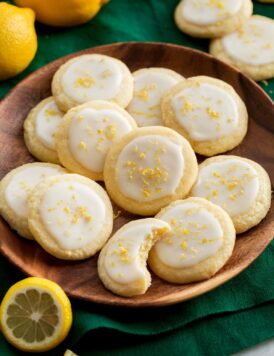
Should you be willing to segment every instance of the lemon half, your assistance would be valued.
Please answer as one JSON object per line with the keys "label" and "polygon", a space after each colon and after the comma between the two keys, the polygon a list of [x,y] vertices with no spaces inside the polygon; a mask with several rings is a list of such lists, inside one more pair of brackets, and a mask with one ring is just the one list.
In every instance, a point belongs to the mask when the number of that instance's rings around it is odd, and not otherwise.
{"label": "lemon half", "polygon": [[13,285],[6,294],[2,302],[0,309],[0,321],[2,331],[8,342],[17,348],[23,351],[34,352],[40,352],[49,350],[55,347],[63,341],[67,335],[71,327],[72,321],[72,313],[70,301],[62,289],[55,283],[46,279],[34,277],[29,277]]}

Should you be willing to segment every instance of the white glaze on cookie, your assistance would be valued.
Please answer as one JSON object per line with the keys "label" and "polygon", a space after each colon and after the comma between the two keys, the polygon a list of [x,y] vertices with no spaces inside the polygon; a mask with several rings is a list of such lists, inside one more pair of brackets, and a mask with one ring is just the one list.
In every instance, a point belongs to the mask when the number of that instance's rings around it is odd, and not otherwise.
{"label": "white glaze on cookie", "polygon": [[183,0],[182,17],[188,22],[202,26],[205,26],[217,23],[223,20],[236,14],[240,9],[244,0]]}
{"label": "white glaze on cookie", "polygon": [[259,180],[255,169],[245,161],[234,159],[226,159],[221,162],[213,162],[205,166],[200,169],[197,182],[192,190],[192,196],[196,196],[203,197],[222,207],[232,217],[236,215],[244,213],[250,209],[256,198],[259,191]]}
{"label": "white glaze on cookie", "polygon": [[161,219],[170,224],[172,230],[167,236],[155,243],[155,249],[159,259],[167,266],[175,268],[183,268],[193,266],[206,259],[215,255],[221,246],[223,241],[223,230],[219,222],[213,214],[204,207],[196,203],[182,202],[180,204],[172,205],[163,212],[157,215],[157,218]]}
{"label": "white glaze on cookie", "polygon": [[134,80],[134,93],[133,98],[127,109],[136,121],[137,125],[141,127],[146,126],[163,126],[161,115],[160,103],[161,99],[169,89],[183,79],[180,75],[174,72],[170,73],[171,71],[160,68],[147,68],[149,69],[144,69],[133,74]]}
{"label": "white glaze on cookie", "polygon": [[181,145],[173,142],[167,138],[159,135],[144,135],[146,136],[137,137],[124,147],[119,156],[116,166],[116,177],[119,188],[123,195],[141,202],[151,201],[157,199],[173,194],[178,186],[184,173],[184,159]]}
{"label": "white glaze on cookie", "polygon": [[238,60],[250,65],[265,65],[274,63],[274,21],[270,19],[265,19],[254,16],[247,20],[243,26],[243,27],[236,31],[223,37],[222,42],[225,52],[231,57],[236,60]]}
{"label": "white glaze on cookie", "polygon": [[158,237],[163,235],[170,230],[169,225],[163,221],[156,219],[144,219],[128,224],[116,232],[114,236],[110,239],[106,248],[106,253],[104,262],[104,266],[107,273],[112,280],[118,283],[125,284],[133,282],[140,279],[145,278],[145,272],[144,268],[148,251],[154,242]]}
{"label": "white glaze on cookie", "polygon": [[34,187],[44,179],[49,176],[58,175],[65,172],[61,169],[50,167],[45,165],[44,168],[41,163],[41,166],[36,165],[30,166],[29,165],[24,169],[20,171],[15,175],[12,178],[7,187],[5,191],[5,198],[7,203],[12,210],[19,216],[23,218],[27,218],[28,211],[27,200],[29,195]]}
{"label": "white glaze on cookie", "polygon": [[193,83],[193,85],[182,90],[172,99],[171,104],[174,110],[178,122],[188,133],[191,139],[198,141],[217,139],[231,134],[237,127],[239,119],[239,114],[236,102],[228,92],[217,86],[206,83]]}
{"label": "white glaze on cookie", "polygon": [[92,55],[87,55],[81,56],[67,67],[62,77],[61,82],[64,91],[67,95],[78,103],[82,103],[93,100],[99,99],[106,100],[110,100],[114,99],[118,92],[119,92],[123,77],[122,69],[114,59],[109,57],[94,54]]}
{"label": "white glaze on cookie", "polygon": [[100,232],[104,224],[106,213],[106,208],[104,203],[100,196],[93,190],[89,187],[78,182],[54,182],[46,191],[39,208],[42,221],[51,236],[61,248],[71,250],[79,249],[93,241]]}
{"label": "white glaze on cookie", "polygon": [[102,172],[106,155],[109,149],[117,139],[119,139],[124,135],[132,130],[133,128],[126,116],[122,115],[118,110],[112,109],[103,109],[97,110],[90,108],[84,108],[84,109],[76,113],[72,120],[69,130],[68,135],[69,146],[72,154],[77,161],[84,167],[94,172]]}
{"label": "white glaze on cookie", "polygon": [[48,100],[45,104],[40,110],[37,114],[35,124],[36,133],[37,137],[42,144],[49,149],[54,150],[55,148],[54,135],[58,126],[59,125],[64,114],[59,110],[52,96],[51,100]]}

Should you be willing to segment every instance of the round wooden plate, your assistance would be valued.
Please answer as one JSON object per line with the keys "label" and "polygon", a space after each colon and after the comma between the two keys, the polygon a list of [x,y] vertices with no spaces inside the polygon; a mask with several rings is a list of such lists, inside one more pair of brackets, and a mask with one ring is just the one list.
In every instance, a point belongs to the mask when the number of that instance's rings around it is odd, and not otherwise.
{"label": "round wooden plate", "polygon": [[[151,43],[123,43],[108,45],[90,49],[61,58],[36,71],[24,80],[9,93],[0,104],[0,178],[15,167],[34,160],[25,147],[23,137],[23,122],[30,109],[36,105],[40,100],[50,95],[50,88],[52,76],[59,66],[72,57],[85,53],[99,53],[109,55],[123,60],[129,67],[133,71],[143,67],[164,67],[172,69],[187,77],[198,75],[206,75],[222,79],[232,85],[247,105],[249,116],[249,130],[244,142],[230,153],[250,158],[260,163],[267,170],[270,175],[273,187],[274,179],[274,108],[271,100],[258,85],[234,68],[204,53],[184,47],[169,44]],[[186,300],[206,292],[222,284],[242,271],[260,255],[273,238],[274,224],[274,209],[273,204],[271,210],[261,224],[248,232],[239,236],[232,256],[224,268],[212,278],[203,282],[184,285],[175,285],[164,282],[155,276],[152,276],[152,285],[145,295],[132,298],[124,298],[116,296],[105,289],[98,278],[96,265],[97,256],[84,261],[76,262],[62,261],[51,256],[44,251],[34,242],[25,240],[12,231],[4,221],[0,219],[0,250],[10,261],[27,274],[48,278],[58,283],[70,296],[87,300],[93,302],[130,307],[161,306]],[[115,220],[114,231],[127,222],[137,217],[122,211],[121,215]],[[114,207],[116,213],[118,208]]]}

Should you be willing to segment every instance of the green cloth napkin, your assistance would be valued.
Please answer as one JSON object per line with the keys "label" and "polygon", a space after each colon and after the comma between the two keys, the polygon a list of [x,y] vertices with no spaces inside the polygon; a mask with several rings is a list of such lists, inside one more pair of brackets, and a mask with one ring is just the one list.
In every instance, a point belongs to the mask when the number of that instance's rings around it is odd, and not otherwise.
{"label": "green cloth napkin", "polygon": [[[273,275],[274,241],[261,256],[245,271],[231,281],[209,293],[187,302],[164,308],[131,310],[98,305],[72,300],[74,320],[70,335],[62,345],[47,354],[52,355],[62,355],[65,349],[69,348],[80,355],[207,355],[228,355],[274,336],[274,290]],[[73,28],[59,29],[36,24],[39,41],[38,53],[29,68],[16,78],[0,83],[0,99],[19,81],[34,70],[59,57],[86,48],[113,42],[128,41],[154,41],[176,43],[206,51],[208,50],[208,41],[194,39],[181,33],[176,27],[173,20],[173,12],[178,0],[112,0],[102,10],[97,17],[85,25]],[[24,276],[2,257],[0,257],[0,298],[2,298],[9,287]],[[254,12],[274,18],[274,5],[254,3]],[[0,335],[0,355],[19,355],[20,353],[6,343],[2,335]],[[261,84],[268,94],[274,98],[274,80]]]}

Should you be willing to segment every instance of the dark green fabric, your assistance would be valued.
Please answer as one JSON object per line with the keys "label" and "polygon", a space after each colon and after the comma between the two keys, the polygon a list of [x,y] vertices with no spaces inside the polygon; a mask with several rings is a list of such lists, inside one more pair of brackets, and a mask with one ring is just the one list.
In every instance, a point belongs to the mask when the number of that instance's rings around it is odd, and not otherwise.
{"label": "dark green fabric", "polygon": [[[82,355],[223,355],[227,355],[274,336],[274,289],[273,276],[274,242],[267,249],[248,269],[232,280],[213,291],[193,300],[173,306],[163,308],[146,310],[129,310],[73,301],[74,323],[70,334],[64,344],[48,354],[51,355],[61,355],[67,347]],[[45,64],[59,57],[85,48],[112,42],[129,41],[156,41],[176,43],[207,51],[208,41],[194,39],[179,32],[173,23],[173,13],[177,0],[112,0],[103,9],[96,18],[85,25],[73,28],[59,29],[38,25],[36,26],[39,39],[39,50],[31,66],[18,77],[0,84],[0,99],[4,96],[13,86],[28,74]],[[0,256],[0,299],[9,287],[24,276],[8,263],[4,258]],[[274,5],[269,5],[254,3],[254,12],[274,18]],[[7,344],[0,334],[0,356],[21,354]],[[265,84],[261,83],[262,87],[274,98],[274,79]]]}

